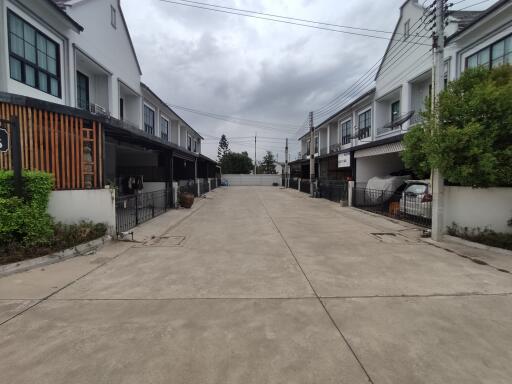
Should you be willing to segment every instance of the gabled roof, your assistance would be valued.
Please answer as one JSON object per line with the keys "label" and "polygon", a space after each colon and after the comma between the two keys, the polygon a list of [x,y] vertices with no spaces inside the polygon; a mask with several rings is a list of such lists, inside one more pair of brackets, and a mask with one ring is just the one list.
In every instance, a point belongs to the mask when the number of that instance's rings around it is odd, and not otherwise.
{"label": "gabled roof", "polygon": [[145,83],[141,82],[141,88],[143,88],[146,90],[162,104],[166,107],[180,119],[183,123],[200,137],[200,139],[204,140],[204,138],[194,129],[179,115],[164,101],[148,86]]}
{"label": "gabled roof", "polygon": [[403,8],[411,1],[416,6],[423,9],[423,7],[422,6],[418,4],[418,0],[406,0],[400,7],[400,16],[396,24],[390,39],[386,48],[385,54],[384,55],[379,65],[379,68],[376,74],[375,79],[377,79],[380,74],[383,65],[387,57],[388,52],[389,52],[392,47],[392,42],[396,41],[395,36],[397,34],[398,28],[402,19],[403,12]]}
{"label": "gabled roof", "polygon": [[[129,42],[133,55],[134,56],[139,73],[142,75],[142,73],[140,65],[133,43],[122,9],[121,5],[120,0],[117,1],[119,11]],[[68,17],[69,17],[65,11],[66,9],[79,1],[75,0],[47,0],[55,6]],[[80,2],[86,1],[85,0],[81,0]]]}
{"label": "gabled roof", "polygon": [[460,11],[457,10],[449,12],[449,15],[456,19],[458,26],[458,31],[460,31],[466,28],[467,26],[472,24],[475,19],[480,16],[483,12],[484,11]]}
{"label": "gabled roof", "polygon": [[70,23],[80,32],[84,30],[83,26],[82,26],[77,22],[73,19],[66,13],[58,2],[59,1],[65,1],[63,0],[46,0],[47,3],[60,14]]}
{"label": "gabled roof", "polygon": [[465,24],[464,28],[458,31],[446,39],[447,43],[452,40],[456,38],[466,31],[466,30],[475,25],[489,15],[503,7],[510,4],[512,2],[509,0],[500,0],[485,10],[477,13],[479,14],[475,14],[473,18]]}

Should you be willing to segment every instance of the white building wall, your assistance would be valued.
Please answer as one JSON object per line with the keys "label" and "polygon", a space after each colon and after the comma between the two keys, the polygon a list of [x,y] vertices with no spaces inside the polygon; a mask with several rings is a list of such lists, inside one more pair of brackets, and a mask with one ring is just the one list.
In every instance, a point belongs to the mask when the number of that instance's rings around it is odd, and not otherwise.
{"label": "white building wall", "polygon": [[[84,31],[71,39],[71,43],[75,45],[113,74],[109,79],[109,111],[113,117],[119,118],[119,87],[118,80],[122,81],[132,89],[140,93],[140,74],[135,57],[132,50],[128,36],[128,32],[122,20],[117,0],[87,0],[89,1],[77,2],[67,9],[67,13],[80,24],[84,26]],[[70,74],[72,86],[72,105],[76,106],[76,78],[74,69]],[[116,28],[111,26],[111,6],[115,7],[117,17]]]}
{"label": "white building wall", "polygon": [[356,159],[356,183],[365,183],[371,178],[377,176],[386,176],[393,172],[395,172],[403,169],[404,165],[400,158],[399,153],[393,153],[384,155],[370,156]]}
{"label": "white building wall", "polygon": [[[78,32],[73,31],[63,20],[63,17],[53,12],[43,3],[25,0],[22,1],[0,0],[0,71],[0,91],[21,95],[59,104],[63,104],[70,105],[70,98],[69,55],[69,43],[68,38],[78,36]],[[58,44],[60,60],[61,88],[61,97],[56,97],[32,87],[10,78],[8,40],[8,23],[7,19],[8,9],[37,29],[45,34],[51,39]]]}
{"label": "white building wall", "polygon": [[512,188],[480,188],[476,189],[469,187],[459,187],[447,186],[444,190],[445,223],[447,227],[455,223],[460,227],[467,227],[470,229],[480,228],[482,230],[486,228],[499,232],[505,232],[512,233],[512,227],[506,224],[512,217]]}
{"label": "white building wall", "polygon": [[115,205],[115,195],[113,191],[109,189],[99,189],[95,190],[81,190],[53,191],[50,196],[48,212],[57,221],[67,224],[73,224],[83,220],[91,221],[95,223],[105,223],[108,227],[111,234],[115,233],[116,222]]}

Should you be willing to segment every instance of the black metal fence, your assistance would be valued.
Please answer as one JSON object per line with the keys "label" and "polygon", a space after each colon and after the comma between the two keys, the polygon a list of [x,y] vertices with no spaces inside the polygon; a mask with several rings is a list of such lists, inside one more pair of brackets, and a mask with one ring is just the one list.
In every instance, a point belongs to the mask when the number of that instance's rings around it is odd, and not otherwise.
{"label": "black metal fence", "polygon": [[381,190],[362,188],[354,188],[352,198],[352,203],[355,207],[396,219],[403,220],[418,225],[431,228],[432,206],[431,198],[425,195],[417,195],[405,192],[399,193]]}
{"label": "black metal fence", "polygon": [[319,197],[327,199],[331,201],[339,203],[340,201],[348,199],[348,183],[343,180],[330,180],[320,179],[318,182],[318,187]]}
{"label": "black metal fence", "polygon": [[296,178],[290,178],[289,181],[289,188],[292,189],[293,189],[297,190],[298,188],[298,179]]}
{"label": "black metal fence", "polygon": [[169,189],[166,189],[157,191],[116,197],[116,233],[125,232],[167,211],[172,205],[172,195]]}
{"label": "black metal fence", "polygon": [[209,192],[209,186],[208,179],[200,179],[199,182],[199,191],[200,195],[207,194],[205,193]]}
{"label": "black metal fence", "polygon": [[300,182],[300,191],[304,193],[310,193],[310,180],[308,179],[301,179]]}
{"label": "black metal fence", "polygon": [[198,191],[197,190],[197,186],[195,182],[196,181],[190,180],[189,181],[178,186],[178,195],[182,193],[186,193],[187,192],[193,194],[196,198],[197,196]]}
{"label": "black metal fence", "polygon": [[217,179],[211,179],[210,188],[212,190],[216,189],[217,187]]}

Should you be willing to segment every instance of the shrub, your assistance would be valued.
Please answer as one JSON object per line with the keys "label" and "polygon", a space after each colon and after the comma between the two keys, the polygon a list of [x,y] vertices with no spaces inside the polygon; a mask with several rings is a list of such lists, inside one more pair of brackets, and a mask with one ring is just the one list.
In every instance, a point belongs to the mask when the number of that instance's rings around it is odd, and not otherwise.
{"label": "shrub", "polygon": [[447,233],[450,235],[462,238],[471,241],[487,245],[489,246],[512,250],[512,233],[499,233],[494,231],[487,228],[483,229],[478,228],[470,229],[467,227],[461,227],[454,223],[449,227],[447,229]]}
{"label": "shrub", "polygon": [[26,245],[35,244],[44,244],[49,241],[53,233],[53,222],[51,217],[47,214],[47,209],[50,193],[53,187],[53,176],[47,173],[35,171],[28,171],[23,173],[23,188],[21,197],[14,196],[14,180],[12,171],[0,171],[0,245],[5,245],[14,242]]}
{"label": "shrub", "polygon": [[451,183],[466,186],[479,187],[512,186],[512,137],[511,133],[512,119],[512,68],[509,64],[491,70],[480,68],[466,70],[458,80],[451,82],[439,97],[439,129],[435,128],[435,117],[429,109],[424,115],[424,123],[411,129],[405,136],[402,157],[406,166],[423,176],[433,168],[438,168],[446,179]]}

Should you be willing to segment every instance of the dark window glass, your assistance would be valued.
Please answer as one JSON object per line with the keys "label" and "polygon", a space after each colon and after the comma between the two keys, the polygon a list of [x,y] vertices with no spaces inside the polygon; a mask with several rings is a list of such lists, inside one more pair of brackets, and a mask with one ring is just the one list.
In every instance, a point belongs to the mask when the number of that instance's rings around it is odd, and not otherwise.
{"label": "dark window glass", "polygon": [[124,99],[122,98],[120,98],[120,119],[123,120],[124,120]]}
{"label": "dark window glass", "polygon": [[161,117],[160,122],[160,124],[161,138],[168,141],[169,139],[169,122],[165,119]]}
{"label": "dark window glass", "polygon": [[319,138],[317,135],[315,138],[315,154],[318,153],[319,153]]}
{"label": "dark window glass", "polygon": [[400,101],[398,101],[391,104],[391,121],[394,122],[400,117]]}
{"label": "dark window glass", "polygon": [[344,145],[350,143],[351,139],[352,127],[352,121],[350,120],[341,124],[341,141],[342,145]]}
{"label": "dark window glass", "polygon": [[116,10],[112,5],[111,7],[111,23],[112,27],[116,28],[117,19],[116,16]]}
{"label": "dark window glass", "polygon": [[187,148],[190,152],[192,149],[192,140],[190,136],[187,136]]}
{"label": "dark window glass", "polygon": [[9,50],[10,78],[21,82],[57,97],[60,97],[59,53],[58,45],[28,23],[13,13],[9,11],[8,16]]}
{"label": "dark window glass", "polygon": [[466,68],[474,68],[478,66],[482,66],[490,68],[493,68],[507,63],[512,64],[512,36],[509,36],[473,54],[466,59]]}
{"label": "dark window glass", "polygon": [[145,105],[144,106],[144,122],[145,132],[149,133],[154,135],[154,128],[155,122],[154,117],[155,113],[152,109]]}
{"label": "dark window glass", "polygon": [[89,81],[88,77],[81,73],[77,71],[77,104],[78,108],[88,110],[89,108]]}
{"label": "dark window glass", "polygon": [[359,136],[358,134],[359,139],[363,139],[368,137],[370,136],[371,126],[371,110],[369,110],[359,115]]}

